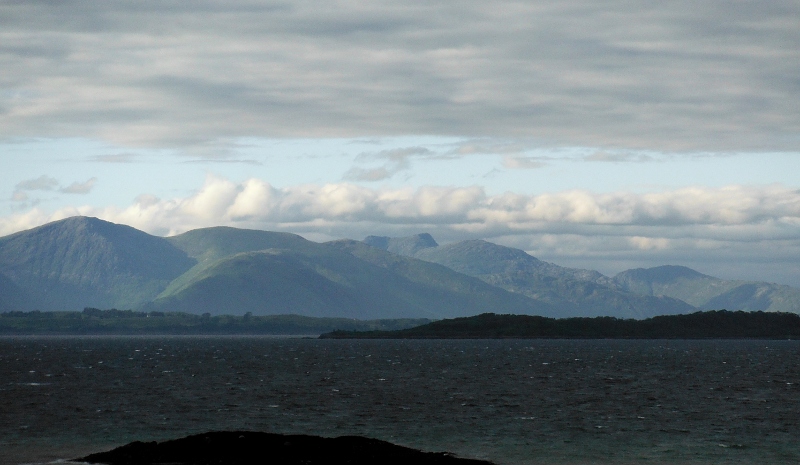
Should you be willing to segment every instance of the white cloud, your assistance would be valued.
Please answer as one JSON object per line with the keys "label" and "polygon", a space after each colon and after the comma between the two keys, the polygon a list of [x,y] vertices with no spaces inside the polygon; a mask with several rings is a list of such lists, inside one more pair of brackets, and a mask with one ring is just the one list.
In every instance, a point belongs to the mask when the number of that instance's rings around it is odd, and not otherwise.
{"label": "white cloud", "polygon": [[608,271],[621,267],[672,263],[697,264],[699,268],[724,274],[736,269],[747,275],[747,263],[776,280],[800,285],[800,272],[795,264],[800,262],[800,191],[780,186],[731,186],[716,189],[699,187],[644,194],[624,192],[599,194],[580,190],[538,195],[505,194],[491,197],[478,187],[424,187],[416,189],[375,189],[344,183],[277,188],[258,178],[239,183],[210,175],[201,189],[188,197],[165,199],[142,195],[130,207],[72,207],[49,213],[37,208],[0,219],[0,233],[6,234],[76,214],[95,216],[158,234],[174,234],[201,227],[221,225],[293,232],[319,239],[347,237],[360,238],[370,234],[402,235],[428,231],[441,242],[471,238],[484,238],[527,250],[546,259]]}

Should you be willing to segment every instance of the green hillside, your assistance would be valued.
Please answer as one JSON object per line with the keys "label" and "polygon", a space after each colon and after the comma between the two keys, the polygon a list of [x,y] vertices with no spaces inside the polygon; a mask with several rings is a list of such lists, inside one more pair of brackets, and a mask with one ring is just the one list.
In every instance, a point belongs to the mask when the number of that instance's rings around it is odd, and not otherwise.
{"label": "green hillside", "polygon": [[239,254],[219,260],[201,271],[188,282],[157,299],[146,309],[218,314],[240,314],[251,312],[255,315],[291,313],[314,316],[339,316],[362,319],[423,317],[440,318],[476,314],[489,309],[501,309],[518,313],[547,313],[546,307],[438,266],[389,254],[410,266],[406,272],[372,263],[344,250],[343,243],[333,243],[300,251],[274,249]]}
{"label": "green hillside", "polygon": [[240,253],[257,251],[269,249],[282,249],[308,251],[320,248],[320,244],[309,241],[295,234],[224,227],[213,227],[193,230],[166,239],[196,261],[196,265],[171,282],[158,296],[158,298],[170,296],[193,281],[195,277],[219,260]]}

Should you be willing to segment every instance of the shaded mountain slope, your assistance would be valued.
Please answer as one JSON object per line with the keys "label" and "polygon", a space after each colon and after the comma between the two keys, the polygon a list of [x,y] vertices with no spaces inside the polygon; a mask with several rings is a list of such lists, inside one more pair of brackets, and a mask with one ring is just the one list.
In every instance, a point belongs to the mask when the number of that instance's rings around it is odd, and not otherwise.
{"label": "shaded mountain slope", "polygon": [[4,275],[0,273],[0,312],[13,311],[38,307],[34,298],[20,289],[13,281]]}
{"label": "shaded mountain slope", "polygon": [[701,309],[718,309],[755,310],[800,313],[800,289],[774,283],[725,280],[706,275],[686,267],[678,266],[661,266],[652,268],[628,270],[620,273],[613,278],[619,288],[644,295],[667,296],[683,300]]}
{"label": "shaded mountain slope", "polygon": [[114,224],[94,218],[73,217],[0,238],[0,271],[25,293],[36,297],[36,302],[29,303],[43,310],[64,310],[81,309],[86,306],[132,308],[145,303],[153,298],[174,279],[194,265],[195,261],[163,238],[152,236],[128,226]]}
{"label": "shaded mountain slope", "polygon": [[[470,240],[442,246],[407,248],[415,251],[414,257],[449,267],[455,271],[479,278],[487,283],[549,304],[556,312],[559,317],[594,316],[609,315],[626,318],[644,318],[655,315],[687,313],[696,309],[680,300],[665,297],[645,296],[612,288],[612,280],[596,271],[566,268],[536,259],[523,251],[479,240]],[[398,242],[413,243],[418,236],[414,236]],[[381,241],[371,239],[372,244],[381,245]],[[391,239],[384,242],[388,247],[393,243]]]}

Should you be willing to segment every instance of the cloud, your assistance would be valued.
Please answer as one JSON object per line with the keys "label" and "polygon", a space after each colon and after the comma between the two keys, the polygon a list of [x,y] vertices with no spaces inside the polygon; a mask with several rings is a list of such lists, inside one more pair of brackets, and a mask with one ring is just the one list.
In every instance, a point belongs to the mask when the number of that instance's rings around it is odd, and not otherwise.
{"label": "cloud", "polygon": [[89,157],[89,161],[103,163],[133,163],[140,157],[136,154],[128,153],[120,153],[118,154],[114,154],[100,155]]}
{"label": "cloud", "polygon": [[503,166],[507,168],[516,169],[533,169],[540,168],[546,166],[546,163],[542,162],[539,158],[535,157],[513,157],[507,156],[503,158]]}
{"label": "cloud", "polygon": [[374,167],[367,167],[355,166],[350,169],[343,175],[343,179],[347,181],[381,181],[392,177],[399,172],[407,170],[411,168],[411,160],[414,158],[435,158],[439,156],[427,147],[407,147],[373,152],[362,152],[356,158],[356,163],[365,164],[373,164],[376,162],[382,163],[382,166]]}
{"label": "cloud", "polygon": [[596,152],[585,157],[584,160],[592,162],[645,162],[654,161],[653,156],[638,153],[616,152]]}
{"label": "cloud", "polygon": [[122,145],[190,148],[239,137],[372,137],[419,134],[535,139],[546,145],[677,151],[798,150],[800,93],[796,76],[800,45],[795,19],[800,13],[797,2],[786,0],[730,6],[729,1],[711,0],[699,8],[690,1],[597,3],[587,0],[568,2],[464,2],[452,0],[398,5],[390,1],[338,3],[335,8],[300,0],[230,4],[143,1],[131,4],[77,0],[68,2],[7,2],[0,6],[0,109],[0,137],[77,137],[100,139]]}
{"label": "cloud", "polygon": [[402,235],[430,232],[442,243],[470,238],[482,238],[527,250],[538,257],[562,264],[611,271],[646,265],[683,264],[717,275],[755,279],[757,273],[780,282],[800,285],[800,272],[796,265],[800,259],[800,191],[782,186],[729,186],[721,188],[694,187],[654,193],[598,193],[576,190],[537,195],[502,194],[489,196],[481,187],[457,187],[427,186],[414,189],[375,189],[347,183],[313,184],[278,188],[257,178],[240,183],[210,175],[203,186],[190,196],[166,199],[141,194],[129,207],[71,207],[48,213],[38,208],[0,218],[0,234],[7,234],[75,214],[95,216],[161,235],[177,234],[195,228],[223,225],[298,233],[318,240],[348,237],[357,239],[371,234]]}
{"label": "cloud", "polygon": [[60,189],[59,191],[63,193],[72,194],[88,194],[94,187],[97,181],[97,177],[94,177],[82,183],[75,182],[66,187]]}
{"label": "cloud", "polygon": [[[89,194],[97,182],[97,178],[93,177],[83,183],[75,182],[65,187],[60,187],[60,182],[56,179],[46,175],[43,175],[37,178],[22,181],[16,185],[11,200],[15,202],[27,202],[31,197],[25,192],[34,191],[56,191],[68,194]],[[32,201],[37,204],[38,199]]]}
{"label": "cloud", "polygon": [[15,186],[15,191],[51,191],[57,189],[60,183],[54,178],[44,175],[37,178],[22,181]]}

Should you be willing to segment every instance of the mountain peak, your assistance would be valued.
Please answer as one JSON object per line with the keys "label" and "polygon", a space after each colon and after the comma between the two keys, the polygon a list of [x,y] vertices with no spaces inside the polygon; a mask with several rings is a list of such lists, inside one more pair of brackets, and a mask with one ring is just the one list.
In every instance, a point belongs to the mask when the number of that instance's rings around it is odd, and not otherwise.
{"label": "mountain peak", "polygon": [[710,277],[685,266],[666,265],[650,268],[640,268],[624,271],[618,274],[614,279],[619,280],[631,279],[640,280],[656,283],[667,283],[675,281],[682,278],[694,279],[701,278],[708,278]]}
{"label": "mountain peak", "polygon": [[363,242],[373,247],[379,248],[399,255],[412,256],[422,249],[438,247],[438,244],[430,234],[426,233],[421,233],[412,236],[393,238],[385,236],[369,236],[365,238]]}
{"label": "mountain peak", "polygon": [[157,294],[157,289],[179,276],[194,264],[194,260],[162,238],[153,236],[129,226],[116,224],[96,218],[79,216],[52,222],[30,230],[17,233],[0,239],[0,271],[24,291],[38,297],[43,310],[79,309],[85,306],[106,307],[114,306],[130,307],[146,302]]}

